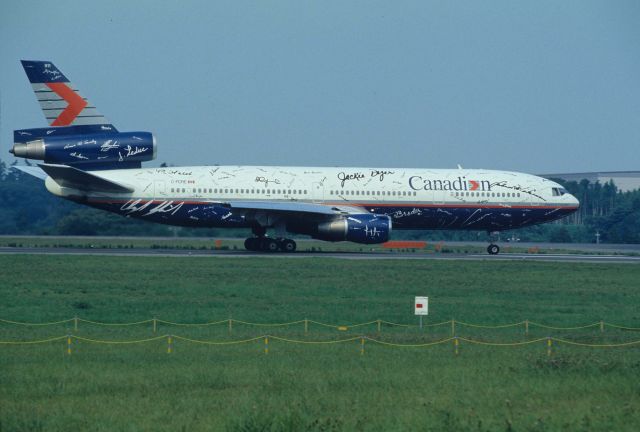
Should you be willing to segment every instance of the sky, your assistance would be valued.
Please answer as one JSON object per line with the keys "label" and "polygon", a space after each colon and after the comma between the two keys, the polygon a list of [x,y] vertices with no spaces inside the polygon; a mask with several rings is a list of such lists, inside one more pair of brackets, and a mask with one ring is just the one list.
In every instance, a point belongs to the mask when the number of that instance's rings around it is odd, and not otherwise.
{"label": "sky", "polygon": [[640,170],[640,1],[461,1],[453,0],[427,1],[264,0],[252,1],[23,1],[5,0],[0,3],[0,158],[11,163],[12,129],[47,126],[18,60],[50,60],[121,131],[152,131],[158,139],[157,165],[162,162],[177,165],[264,165],[447,168],[457,167],[511,170],[541,174],[610,170]]}

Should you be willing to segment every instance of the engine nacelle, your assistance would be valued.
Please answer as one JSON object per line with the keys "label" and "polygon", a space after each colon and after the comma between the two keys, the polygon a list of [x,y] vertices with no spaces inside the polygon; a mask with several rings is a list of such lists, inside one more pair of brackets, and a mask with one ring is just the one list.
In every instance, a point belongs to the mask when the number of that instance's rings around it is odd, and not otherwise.
{"label": "engine nacelle", "polygon": [[150,132],[98,132],[72,135],[56,134],[47,135],[33,133],[30,140],[14,137],[14,144],[12,152],[16,157],[41,160],[47,163],[56,164],[92,166],[104,165],[114,169],[138,166],[143,162],[155,159],[156,153],[156,143],[155,138]]}
{"label": "engine nacelle", "polygon": [[383,243],[389,240],[390,235],[392,228],[391,218],[386,215],[364,214],[346,216],[327,222],[319,223],[314,238],[327,241],[348,241],[365,244],[372,244]]}

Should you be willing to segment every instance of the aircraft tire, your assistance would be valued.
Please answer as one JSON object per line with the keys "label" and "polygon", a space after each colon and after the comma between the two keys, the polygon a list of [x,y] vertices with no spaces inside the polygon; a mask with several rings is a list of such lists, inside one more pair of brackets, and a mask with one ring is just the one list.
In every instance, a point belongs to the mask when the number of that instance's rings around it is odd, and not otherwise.
{"label": "aircraft tire", "polygon": [[279,248],[279,245],[277,241],[271,238],[263,238],[260,242],[260,250],[271,253],[276,252],[278,252]]}
{"label": "aircraft tire", "polygon": [[254,237],[250,237],[245,240],[244,245],[246,250],[251,251],[258,251],[259,249],[260,244],[259,243],[259,239]]}
{"label": "aircraft tire", "polygon": [[280,247],[280,248],[283,252],[290,253],[295,252],[297,246],[295,241],[290,239],[285,239],[281,242]]}
{"label": "aircraft tire", "polygon": [[496,255],[499,253],[500,249],[499,245],[491,244],[487,247],[487,252],[491,255]]}

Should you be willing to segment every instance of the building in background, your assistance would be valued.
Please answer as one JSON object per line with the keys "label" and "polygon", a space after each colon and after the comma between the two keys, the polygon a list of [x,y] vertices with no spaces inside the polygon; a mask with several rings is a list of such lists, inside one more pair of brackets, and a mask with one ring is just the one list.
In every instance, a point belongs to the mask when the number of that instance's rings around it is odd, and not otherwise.
{"label": "building in background", "polygon": [[601,172],[579,173],[551,174],[539,174],[539,176],[550,179],[561,179],[567,181],[574,181],[579,182],[584,179],[586,179],[591,183],[599,182],[603,184],[613,181],[619,191],[624,192],[640,189],[640,171],[614,171],[612,172]]}

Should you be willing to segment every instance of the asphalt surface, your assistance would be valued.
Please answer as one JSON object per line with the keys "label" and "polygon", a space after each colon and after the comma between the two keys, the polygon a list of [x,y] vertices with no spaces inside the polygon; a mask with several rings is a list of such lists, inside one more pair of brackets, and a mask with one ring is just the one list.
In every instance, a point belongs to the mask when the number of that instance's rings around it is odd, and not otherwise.
{"label": "asphalt surface", "polygon": [[498,255],[478,254],[433,253],[381,252],[306,252],[302,251],[293,253],[269,253],[242,251],[220,250],[185,250],[163,249],[107,249],[67,248],[22,248],[0,247],[0,254],[30,254],[53,255],[86,255],[109,256],[142,256],[181,257],[197,257],[252,258],[258,257],[275,259],[284,258],[329,258],[358,260],[401,259],[422,260],[426,259],[437,260],[532,261],[571,262],[611,263],[631,263],[640,264],[640,256],[565,254],[519,254],[503,253]]}

